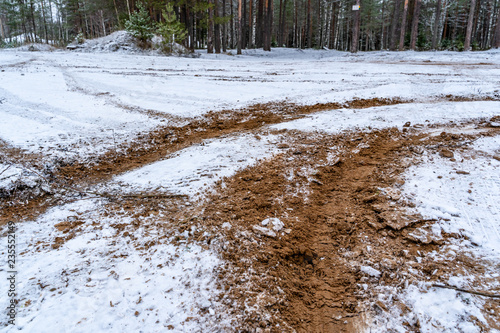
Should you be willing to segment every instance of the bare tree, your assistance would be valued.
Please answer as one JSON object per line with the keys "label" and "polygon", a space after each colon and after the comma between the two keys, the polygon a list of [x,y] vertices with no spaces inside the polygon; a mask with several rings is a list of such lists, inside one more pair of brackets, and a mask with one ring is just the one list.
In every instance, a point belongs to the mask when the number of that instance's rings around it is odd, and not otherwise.
{"label": "bare tree", "polygon": [[351,52],[355,54],[358,50],[359,39],[360,25],[360,0],[356,0],[356,4],[353,8],[353,22],[352,33],[351,48]]}
{"label": "bare tree", "polygon": [[412,22],[411,38],[410,43],[410,47],[411,51],[416,49],[416,44],[418,37],[418,29],[420,12],[421,0],[415,0],[414,10]]}
{"label": "bare tree", "polygon": [[464,44],[464,51],[470,51],[471,47],[471,40],[473,25],[474,15],[476,4],[476,0],[471,0],[467,26],[466,30],[466,34]]}
{"label": "bare tree", "polygon": [[399,51],[402,51],[404,48],[404,43],[406,32],[406,21],[408,9],[408,0],[405,0],[404,4],[404,8],[402,18],[401,30],[400,34],[399,47]]}

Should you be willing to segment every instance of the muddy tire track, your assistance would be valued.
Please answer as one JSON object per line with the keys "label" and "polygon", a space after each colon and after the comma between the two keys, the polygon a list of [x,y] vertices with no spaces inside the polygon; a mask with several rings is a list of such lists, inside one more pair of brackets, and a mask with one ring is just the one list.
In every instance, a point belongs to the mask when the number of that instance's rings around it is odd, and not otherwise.
{"label": "muddy tire track", "polygon": [[[217,247],[228,264],[220,270],[221,288],[226,294],[221,298],[239,319],[237,326],[240,331],[299,332],[357,332],[362,330],[371,317],[386,306],[378,302],[376,288],[382,285],[397,286],[404,282],[415,283],[420,280],[440,281],[440,274],[433,274],[437,265],[431,261],[418,262],[413,258],[437,250],[448,239],[458,235],[445,235],[440,241],[422,242],[411,236],[411,232],[423,226],[430,226],[433,222],[416,215],[408,215],[406,208],[409,203],[399,201],[398,188],[405,182],[399,176],[411,165],[418,162],[422,148],[437,151],[438,147],[460,147],[460,142],[470,142],[472,136],[452,134],[432,137],[415,130],[388,129],[369,133],[354,133],[332,137],[296,135],[289,143],[291,149],[284,154],[242,171],[224,182],[224,187],[208,199],[195,220],[211,229],[211,236],[202,237],[206,243]],[[277,217],[285,224],[284,229],[275,237],[262,234],[256,228],[265,218]],[[375,276],[364,273],[361,267],[377,267]],[[409,310],[394,295],[394,300],[403,312]],[[333,146],[339,152],[333,159],[328,157]],[[407,329],[418,332],[418,326],[408,325]],[[496,130],[487,135],[499,134]]]}
{"label": "muddy tire track", "polygon": [[[41,156],[33,156],[27,166],[44,174],[53,189],[50,193],[43,193],[44,200],[34,193],[22,194],[23,200],[16,200],[17,197],[3,198],[0,203],[4,207],[9,207],[1,221],[10,219],[25,220],[25,216],[36,216],[36,211],[43,212],[47,208],[60,201],[61,196],[73,192],[69,197],[80,197],[85,196],[85,189],[102,182],[108,181],[114,176],[162,159],[175,152],[208,139],[212,139],[231,134],[257,131],[270,125],[297,119],[318,111],[348,108],[353,109],[363,109],[380,106],[393,105],[414,102],[409,100],[372,98],[374,99],[357,99],[343,103],[325,103],[305,106],[287,102],[275,102],[255,105],[237,110],[212,111],[201,117],[183,121],[184,125],[173,125],[161,127],[149,133],[141,135],[131,142],[127,142],[119,145],[115,149],[89,160],[80,162],[59,160],[48,168],[39,168],[48,162]],[[496,97],[471,96],[467,97],[448,95],[440,99],[446,101],[496,100]],[[82,189],[75,192],[69,188]]]}

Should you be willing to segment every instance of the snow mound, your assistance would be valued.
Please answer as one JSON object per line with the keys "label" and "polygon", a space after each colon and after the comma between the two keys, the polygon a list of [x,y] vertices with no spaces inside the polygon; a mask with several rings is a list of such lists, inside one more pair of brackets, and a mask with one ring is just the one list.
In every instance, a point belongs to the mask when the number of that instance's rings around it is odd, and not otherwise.
{"label": "snow mound", "polygon": [[78,49],[76,50],[87,52],[114,52],[118,51],[133,52],[139,52],[144,51],[139,47],[138,47],[135,38],[125,31],[117,31],[107,36],[95,39],[86,40],[82,43],[78,43],[76,40],[67,46],[68,49],[73,50]]}
{"label": "snow mound", "polygon": [[[83,52],[100,52],[109,53],[113,52],[135,54],[164,55],[160,48],[162,38],[158,36],[153,37],[152,42],[152,48],[145,49],[139,46],[138,40],[126,31],[117,31],[107,36],[94,39],[86,40],[82,43],[80,43],[76,40],[67,46],[67,49],[72,50],[77,50]],[[173,50],[172,54],[177,55],[189,55],[190,51],[180,44],[174,43],[172,49]]]}

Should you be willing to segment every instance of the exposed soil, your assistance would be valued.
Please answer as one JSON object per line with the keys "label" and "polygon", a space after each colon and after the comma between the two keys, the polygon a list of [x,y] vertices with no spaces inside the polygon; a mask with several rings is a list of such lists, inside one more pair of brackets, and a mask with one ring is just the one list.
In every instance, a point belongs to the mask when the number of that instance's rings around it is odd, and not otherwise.
{"label": "exposed soil", "polygon": [[[215,192],[199,203],[191,203],[181,197],[166,199],[160,196],[107,198],[106,211],[128,214],[136,218],[131,225],[112,225],[124,237],[134,237],[134,228],[143,227],[140,217],[166,215],[163,239],[198,226],[197,231],[190,233],[189,241],[217,249],[227,264],[218,271],[222,292],[221,301],[236,315],[233,328],[221,327],[221,330],[259,332],[357,332],[362,330],[376,313],[387,311],[387,306],[377,298],[377,287],[386,286],[399,287],[422,280],[441,282],[452,271],[444,262],[420,261],[414,258],[439,249],[448,239],[463,237],[446,233],[442,239],[416,238],[410,232],[428,227],[434,222],[407,213],[406,209],[410,204],[401,199],[399,189],[404,183],[401,174],[410,166],[417,163],[423,151],[450,156],[479,136],[498,135],[500,129],[487,127],[487,122],[476,122],[480,135],[450,134],[448,125],[434,125],[434,131],[442,131],[442,135],[430,135],[419,127],[344,133],[340,135],[305,134],[292,131],[279,131],[288,139],[280,145],[282,153],[239,172],[234,176],[218,183]],[[321,110],[343,108],[361,108],[409,102],[397,100],[370,99],[341,104],[333,103],[310,106],[298,106],[285,103],[258,105],[239,111],[214,112],[183,126],[165,127],[140,137],[131,145],[121,147],[91,163],[60,163],[56,169],[44,174],[54,191],[36,196],[20,197],[15,194],[3,200],[0,224],[12,219],[21,220],[32,219],[49,207],[68,201],[83,199],[96,194],[84,190],[89,186],[108,180],[115,175],[164,158],[169,154],[204,140],[239,132],[252,132],[257,135],[264,125],[279,123]],[[80,231],[81,221],[76,220],[59,223],[56,228],[64,234],[53,244],[40,244],[57,248]],[[498,303],[488,301],[486,309],[494,309],[486,317],[491,327],[497,328],[500,321]],[[482,263],[475,263],[465,257],[458,264],[464,272],[480,272]],[[261,221],[274,216],[284,223],[284,228],[274,231],[262,226]],[[410,311],[394,294],[390,305],[400,306],[402,312]],[[419,332],[419,322],[407,322],[406,331]],[[38,163],[40,157],[32,156],[21,161],[32,166]],[[12,158],[23,154],[7,147],[1,147]],[[449,101],[468,100],[455,96],[444,96]],[[187,241],[178,236],[174,241]]]}
{"label": "exposed soil", "polygon": [[[351,108],[366,108],[376,106],[399,104],[406,102],[396,99],[381,99],[375,98],[367,100],[361,99],[342,104],[338,103],[317,104],[312,106],[303,106],[287,103],[280,103],[258,104],[238,111],[230,110],[218,112],[211,112],[201,118],[193,120],[182,126],[168,126],[140,136],[130,143],[126,143],[116,149],[94,159],[82,162],[58,160],[52,163],[49,168],[42,166],[46,164],[42,156],[29,154],[0,142],[5,161],[15,161],[31,171],[40,173],[50,186],[52,191],[41,191],[39,187],[35,188],[18,188],[11,193],[5,193],[0,200],[0,205],[3,213],[0,219],[0,226],[13,219],[20,221],[33,218],[55,204],[59,204],[64,200],[73,200],[89,194],[85,189],[93,185],[109,180],[113,176],[162,159],[170,154],[207,139],[215,138],[232,133],[256,130],[266,125],[273,124],[298,118],[306,114],[328,109]],[[53,197],[57,193],[65,195]]]}
{"label": "exposed soil", "polygon": [[[63,196],[54,196],[55,193],[72,192],[74,197],[86,196],[85,188],[109,180],[113,176],[162,159],[174,152],[206,140],[237,132],[254,131],[268,125],[296,119],[308,114],[324,110],[346,108],[358,109],[413,102],[399,99],[372,98],[374,99],[357,99],[343,103],[326,103],[311,105],[298,105],[286,102],[259,104],[238,110],[228,110],[209,112],[204,116],[190,121],[184,125],[166,126],[138,137],[134,140],[123,144],[105,154],[83,162],[59,160],[53,161],[49,167],[41,156],[26,153],[0,142],[4,158],[8,161],[17,161],[30,170],[40,173],[50,184],[51,190],[47,192],[36,188],[19,188],[13,193],[1,197],[0,202],[4,214],[0,217],[0,226],[11,219],[22,220],[30,219],[43,212],[47,208],[56,204],[60,204]],[[463,96],[445,95],[440,100],[456,101],[493,100],[492,97]]]}
{"label": "exposed soil", "polygon": [[[406,214],[397,189],[405,182],[398,177],[409,165],[417,162],[423,148],[437,153],[441,148],[456,149],[473,138],[465,135],[445,134],[431,137],[413,130],[407,132],[392,129],[388,130],[329,137],[294,135],[286,152],[277,157],[246,169],[224,182],[226,186],[209,199],[197,221],[202,224],[212,226],[213,235],[206,238],[207,243],[217,244],[228,263],[220,272],[225,303],[230,306],[237,300],[234,315],[243,314],[244,320],[237,325],[244,331],[359,332],[376,311],[387,311],[387,306],[377,300],[374,287],[382,285],[399,286],[421,280],[438,281],[451,270],[431,261],[416,262],[415,256],[435,251],[451,237],[462,237],[457,235],[447,235],[442,239],[421,240],[409,234],[418,227],[430,226],[432,222]],[[265,218],[277,217],[286,225],[275,237],[265,235],[256,228]],[[376,267],[381,276],[371,276],[359,270],[363,266]],[[407,330],[419,332],[418,323],[408,323]],[[327,158],[333,147],[338,156]],[[471,265],[471,260],[464,257],[463,266]],[[393,295],[393,302],[398,302],[397,295]],[[408,311],[401,302],[402,311]],[[409,273],[410,268],[419,273]],[[363,283],[369,286],[365,291]]]}

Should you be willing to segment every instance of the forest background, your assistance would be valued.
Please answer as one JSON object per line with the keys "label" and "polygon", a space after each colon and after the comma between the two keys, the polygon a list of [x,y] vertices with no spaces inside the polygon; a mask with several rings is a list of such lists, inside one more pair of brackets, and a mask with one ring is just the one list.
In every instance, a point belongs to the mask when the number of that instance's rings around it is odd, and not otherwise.
{"label": "forest background", "polygon": [[129,0],[0,0],[0,46],[11,47],[22,43],[37,42],[63,46],[74,40],[101,37],[118,30],[123,30],[127,22],[142,6],[152,24],[170,24],[165,11],[172,10],[173,19],[171,23],[177,23],[184,30],[176,40],[191,50],[206,48],[209,53],[225,52],[230,49],[262,48],[269,51],[273,47],[312,48],[325,48],[352,52],[382,50],[481,50],[500,47],[500,0],[181,0],[147,0],[143,1]]}

